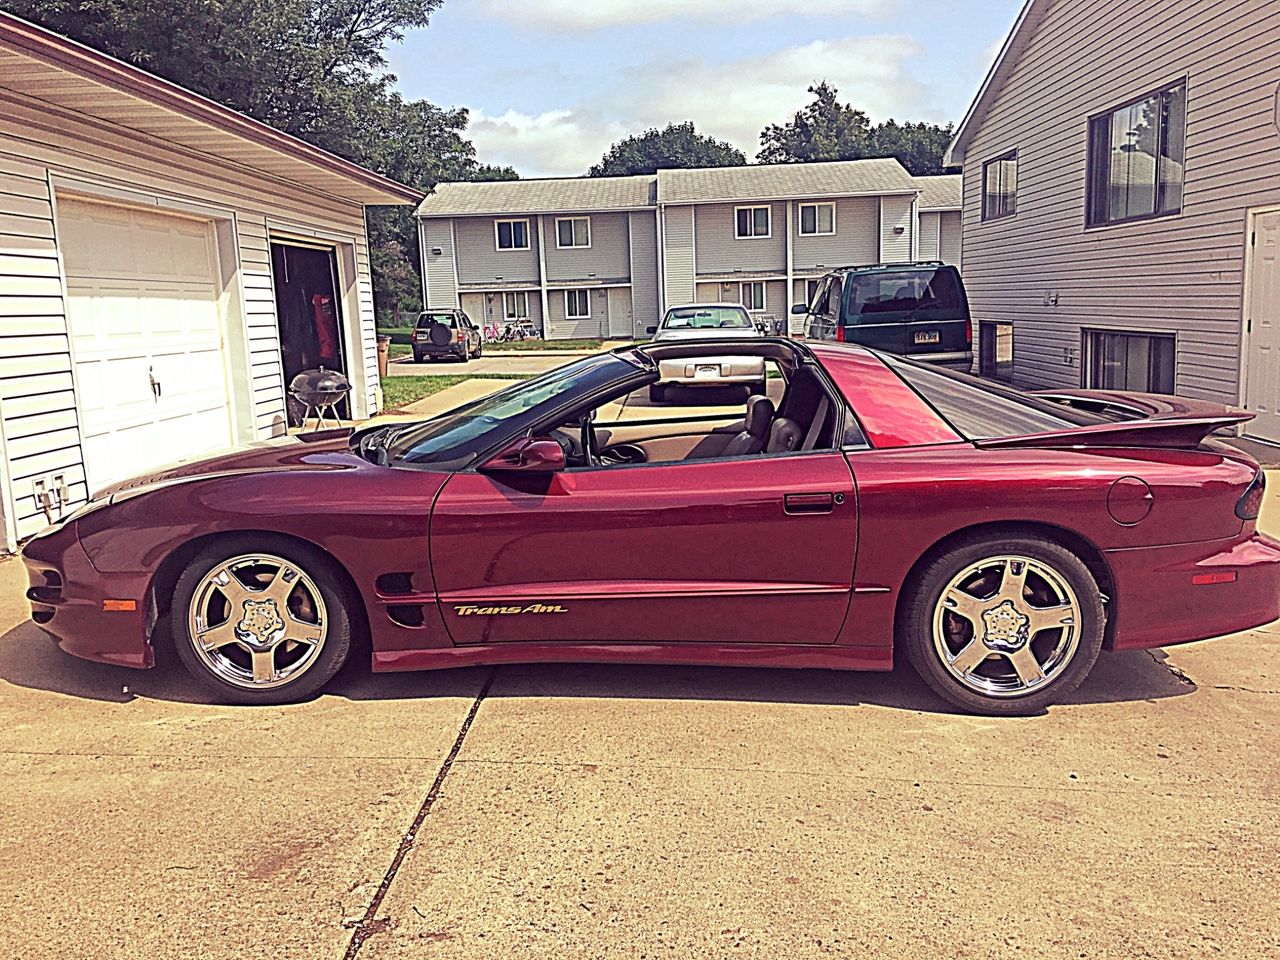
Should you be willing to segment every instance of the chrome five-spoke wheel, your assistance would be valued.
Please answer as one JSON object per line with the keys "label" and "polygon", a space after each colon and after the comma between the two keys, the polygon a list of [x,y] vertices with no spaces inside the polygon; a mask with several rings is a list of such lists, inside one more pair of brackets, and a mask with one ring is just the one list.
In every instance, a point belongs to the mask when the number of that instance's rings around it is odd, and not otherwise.
{"label": "chrome five-spoke wheel", "polygon": [[177,581],[172,609],[177,653],[191,674],[220,697],[247,703],[281,703],[306,697],[318,691],[336,673],[348,655],[352,628],[347,609],[350,591],[339,567],[317,549],[269,534],[243,534],[220,539],[192,558]]}
{"label": "chrome five-spoke wheel", "polygon": [[999,715],[1035,712],[1074,689],[1086,677],[1101,649],[1105,627],[1103,600],[1094,574],[1077,553],[1052,540],[1037,535],[991,535],[958,541],[919,570],[905,606],[899,634],[911,663],[935,692],[963,709]]}
{"label": "chrome five-spoke wheel", "polygon": [[1050,682],[1068,666],[1079,642],[1080,602],[1067,580],[1047,563],[1021,556],[995,556],[970,565],[950,579],[935,607],[932,639],[941,662],[957,681],[983,695],[1001,697],[1020,696]]}

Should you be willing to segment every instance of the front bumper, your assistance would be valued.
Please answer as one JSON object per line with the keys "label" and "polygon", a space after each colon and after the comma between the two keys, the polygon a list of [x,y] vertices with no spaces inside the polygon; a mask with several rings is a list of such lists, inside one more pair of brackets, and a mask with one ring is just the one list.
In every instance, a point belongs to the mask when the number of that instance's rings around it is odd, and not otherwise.
{"label": "front bumper", "polygon": [[1218,541],[1109,551],[1105,555],[1115,582],[1111,616],[1113,627],[1111,646],[1115,649],[1153,648],[1211,638],[1258,627],[1280,618],[1280,542],[1259,532],[1247,536]]}
{"label": "front bumper", "polygon": [[[148,584],[133,576],[105,576],[94,569],[76,534],[75,521],[53,527],[28,541],[21,551],[30,586],[27,593],[33,621],[67,653],[85,659],[142,669],[154,666],[154,650],[148,639],[156,621]],[[104,600],[133,600],[134,609],[106,611]]]}
{"label": "front bumper", "polygon": [[694,360],[672,360],[659,362],[661,383],[689,386],[723,386],[729,384],[753,384],[763,382],[766,377],[765,360],[760,357],[707,357]]}

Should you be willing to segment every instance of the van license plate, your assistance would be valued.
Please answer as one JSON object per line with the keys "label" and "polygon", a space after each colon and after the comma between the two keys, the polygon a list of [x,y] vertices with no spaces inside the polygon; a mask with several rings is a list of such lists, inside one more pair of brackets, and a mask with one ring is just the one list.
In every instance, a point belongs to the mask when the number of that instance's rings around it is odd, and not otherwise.
{"label": "van license plate", "polygon": [[914,333],[913,342],[916,345],[921,345],[938,344],[940,341],[940,336],[938,331],[919,331]]}
{"label": "van license plate", "polygon": [[711,379],[718,378],[720,374],[720,365],[714,365],[698,364],[695,370],[695,379]]}

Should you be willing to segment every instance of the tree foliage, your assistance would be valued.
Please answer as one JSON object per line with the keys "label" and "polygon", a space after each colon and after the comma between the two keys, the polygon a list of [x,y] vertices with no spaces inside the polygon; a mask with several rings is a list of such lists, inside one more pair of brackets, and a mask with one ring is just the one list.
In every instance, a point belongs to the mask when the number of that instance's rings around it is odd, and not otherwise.
{"label": "tree foliage", "polygon": [[824,81],[808,88],[814,99],[786,123],[771,125],[762,130],[757,161],[765,163],[809,162],[895,156],[913,176],[943,173],[942,159],[952,135],[952,126],[923,123],[900,123],[892,119],[873,126],[865,112],[839,100],[837,88]]}
{"label": "tree foliage", "polygon": [[[484,168],[476,162],[474,145],[464,136],[469,117],[466,109],[442,109],[425,100],[406,100],[394,90],[395,77],[387,72],[385,50],[408,30],[425,27],[442,0],[69,0],[0,0],[2,8],[158,75],[320,147],[425,191],[441,180],[516,176],[511,169]],[[380,309],[413,308],[419,301],[416,228],[408,208],[375,208],[368,213],[376,299]]]}
{"label": "tree foliage", "polygon": [[607,151],[600,162],[589,169],[588,176],[594,177],[651,174],[660,168],[682,168],[728,166],[741,166],[747,162],[744,154],[730,143],[697,133],[693,122],[671,123],[664,129],[650,129],[641,134],[628,137],[614,143]]}

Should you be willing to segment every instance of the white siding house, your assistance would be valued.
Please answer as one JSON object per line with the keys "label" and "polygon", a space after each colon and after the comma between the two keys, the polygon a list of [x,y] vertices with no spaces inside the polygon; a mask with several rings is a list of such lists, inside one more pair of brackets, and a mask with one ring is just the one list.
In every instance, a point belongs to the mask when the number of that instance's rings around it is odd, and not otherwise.
{"label": "white siding house", "polygon": [[313,308],[330,312],[338,338],[327,351],[354,383],[348,414],[365,417],[376,410],[380,396],[364,205],[413,202],[421,195],[121,62],[5,14],[0,14],[0,521],[6,550],[100,486],[174,462],[284,432],[287,422],[279,283],[272,258],[301,271],[310,257],[332,269],[327,287],[310,287]]}
{"label": "white siding house", "polygon": [[964,165],[964,274],[974,316],[985,333],[999,323],[1012,337],[1013,378],[1037,388],[1074,385],[1154,390],[1245,405],[1259,414],[1247,431],[1280,442],[1280,121],[1280,13],[1274,0],[1213,4],[1170,0],[1029,0],[949,149],[949,161]]}

